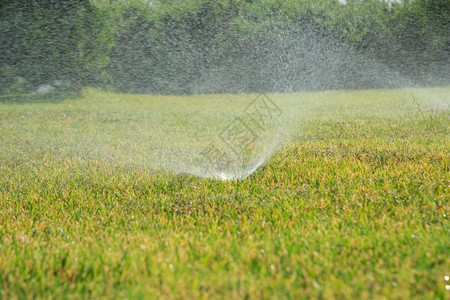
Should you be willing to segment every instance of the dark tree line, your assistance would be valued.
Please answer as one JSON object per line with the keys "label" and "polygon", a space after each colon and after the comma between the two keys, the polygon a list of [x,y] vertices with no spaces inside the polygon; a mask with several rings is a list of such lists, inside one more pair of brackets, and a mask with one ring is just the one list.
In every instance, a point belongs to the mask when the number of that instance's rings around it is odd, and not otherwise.
{"label": "dark tree line", "polygon": [[98,83],[98,71],[110,62],[108,54],[113,44],[112,33],[106,22],[106,17],[103,12],[97,9],[87,0],[31,0],[29,1],[7,1],[1,2],[0,17],[0,50],[1,54],[0,63],[0,90],[8,92],[22,92],[32,90],[43,84],[53,84],[72,89],[79,89],[87,85]]}
{"label": "dark tree line", "polygon": [[117,1],[111,0],[52,0],[4,1],[0,5],[0,92],[4,94],[24,93],[37,90],[44,84],[56,89],[79,90],[88,85],[122,92],[176,94],[228,92],[286,91],[350,88],[392,87],[414,85],[450,85],[450,0],[405,0],[400,3],[389,3],[377,0],[348,0],[345,6],[335,0],[301,1],[297,0],[275,1],[225,0],[146,1],[142,0]]}

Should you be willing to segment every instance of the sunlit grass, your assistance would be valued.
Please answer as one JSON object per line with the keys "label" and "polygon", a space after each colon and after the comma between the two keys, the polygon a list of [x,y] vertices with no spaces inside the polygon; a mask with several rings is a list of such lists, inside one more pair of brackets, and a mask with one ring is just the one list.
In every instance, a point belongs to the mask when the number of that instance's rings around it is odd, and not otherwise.
{"label": "sunlit grass", "polygon": [[[449,88],[421,90],[343,91],[281,95],[270,95],[283,109],[284,129],[291,137],[265,165],[243,181],[223,181],[176,173],[158,168],[151,147],[157,140],[164,147],[179,147],[192,137],[191,131],[213,137],[254,95],[189,96],[185,97],[121,95],[89,91],[80,99],[48,103],[0,104],[0,295],[5,298],[80,296],[84,297],[235,298],[381,298],[448,298],[444,276],[450,275],[449,212]],[[166,150],[158,159],[173,159],[174,150]]]}

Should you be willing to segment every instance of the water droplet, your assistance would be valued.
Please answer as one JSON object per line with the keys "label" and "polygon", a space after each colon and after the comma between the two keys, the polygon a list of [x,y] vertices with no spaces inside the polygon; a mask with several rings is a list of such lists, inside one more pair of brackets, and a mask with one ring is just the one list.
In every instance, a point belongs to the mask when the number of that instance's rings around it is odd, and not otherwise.
{"label": "water droplet", "polygon": [[449,281],[450,277],[448,276],[444,276],[444,280],[447,281]]}
{"label": "water droplet", "polygon": [[392,282],[392,286],[395,287],[397,286],[397,282]]}
{"label": "water droplet", "polygon": [[446,285],[446,290],[450,290],[450,285]]}

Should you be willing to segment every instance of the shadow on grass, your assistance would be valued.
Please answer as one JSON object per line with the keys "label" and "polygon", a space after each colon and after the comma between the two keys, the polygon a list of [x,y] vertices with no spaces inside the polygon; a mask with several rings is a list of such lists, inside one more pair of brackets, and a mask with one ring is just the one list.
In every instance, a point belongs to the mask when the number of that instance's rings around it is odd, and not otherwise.
{"label": "shadow on grass", "polygon": [[69,100],[80,97],[82,93],[81,91],[59,91],[61,92],[43,93],[36,93],[18,94],[14,94],[4,95],[0,94],[0,103],[20,104],[37,103],[44,103],[61,102],[67,100]]}

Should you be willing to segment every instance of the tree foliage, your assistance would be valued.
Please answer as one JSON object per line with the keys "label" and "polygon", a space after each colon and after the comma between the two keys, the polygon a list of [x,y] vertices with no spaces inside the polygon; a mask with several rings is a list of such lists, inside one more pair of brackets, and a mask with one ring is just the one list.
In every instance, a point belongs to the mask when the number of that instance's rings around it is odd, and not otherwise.
{"label": "tree foliage", "polygon": [[419,84],[450,84],[450,2],[446,0],[407,0],[392,3],[378,0],[347,0],[346,6],[335,0],[182,0],[92,0],[38,1],[2,1],[0,25],[0,48],[2,55],[0,63],[0,91],[35,90],[38,86],[59,80],[69,82],[76,90],[88,84],[123,92],[184,94],[191,93],[312,90],[317,89],[385,87]]}
{"label": "tree foliage", "polygon": [[57,85],[70,85],[71,89],[77,89],[95,82],[98,78],[100,69],[110,62],[108,53],[113,41],[111,31],[105,24],[106,17],[86,0],[72,0],[16,1],[12,0],[2,4],[1,11],[1,28],[0,41],[2,56],[0,63],[2,89],[11,88],[7,84],[18,80],[25,83],[24,89],[34,89],[39,85],[52,83],[57,80]]}

